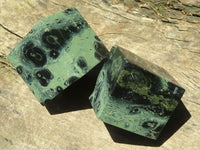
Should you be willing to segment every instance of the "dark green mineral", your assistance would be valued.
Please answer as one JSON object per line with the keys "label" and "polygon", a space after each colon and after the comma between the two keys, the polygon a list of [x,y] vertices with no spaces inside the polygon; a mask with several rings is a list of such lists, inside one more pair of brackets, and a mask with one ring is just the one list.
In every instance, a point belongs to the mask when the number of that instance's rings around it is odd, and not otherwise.
{"label": "dark green mineral", "polygon": [[105,63],[98,77],[95,88],[93,92],[90,97],[91,103],[98,118],[107,123],[115,126],[135,133],[152,139],[157,139],[164,126],[165,126],[169,119],[179,102],[184,92],[184,89],[172,83],[172,81],[175,82],[164,70],[121,48],[116,46],[111,49],[110,55],[108,59]]}
{"label": "dark green mineral", "polygon": [[64,11],[40,20],[33,28],[23,39],[11,52],[7,57],[10,62],[27,84],[35,95],[38,100],[43,104],[47,100],[51,100],[57,96],[61,91],[83,76],[88,72],[101,61],[105,57],[108,52],[105,47],[84,19],[80,14],[77,9],[71,8]]}

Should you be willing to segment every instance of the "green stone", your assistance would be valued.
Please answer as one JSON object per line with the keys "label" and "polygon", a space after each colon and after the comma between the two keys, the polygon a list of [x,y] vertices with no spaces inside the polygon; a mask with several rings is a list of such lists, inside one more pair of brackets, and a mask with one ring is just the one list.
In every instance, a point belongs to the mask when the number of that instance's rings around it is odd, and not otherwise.
{"label": "green stone", "polygon": [[113,46],[111,50],[108,60],[104,64],[102,69],[99,74],[94,91],[93,92],[90,97],[91,104],[98,118],[107,123],[142,136],[153,139],[157,139],[164,126],[165,126],[169,119],[179,102],[184,92],[184,89],[177,85],[171,82],[175,82],[174,78],[171,78],[165,70],[157,66],[152,64],[124,49],[117,46]]}
{"label": "green stone", "polygon": [[96,35],[94,31],[90,28],[88,24],[81,15],[76,8],[71,8],[51,16],[41,19],[23,39],[11,52],[7,57],[10,62],[30,88],[40,103],[44,104],[46,100],[51,100],[55,98],[58,94],[87,73],[94,67],[102,61],[106,56],[108,52],[106,48]]}

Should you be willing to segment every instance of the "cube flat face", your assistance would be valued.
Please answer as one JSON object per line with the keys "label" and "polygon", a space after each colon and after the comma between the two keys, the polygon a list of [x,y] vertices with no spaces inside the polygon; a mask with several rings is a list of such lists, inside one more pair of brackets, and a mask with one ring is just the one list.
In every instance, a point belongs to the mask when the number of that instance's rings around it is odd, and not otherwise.
{"label": "cube flat face", "polygon": [[43,103],[47,100],[51,100],[56,97],[59,93],[88,72],[104,58],[108,52],[105,47],[84,19],[80,14],[76,8],[71,8],[64,11],[40,20],[24,38],[11,52],[7,57],[10,62],[27,84],[40,102]]}
{"label": "cube flat face", "polygon": [[185,90],[167,80],[152,73],[136,65],[129,62],[120,51],[119,47],[116,46],[112,48],[109,59],[104,65],[99,75],[94,91],[90,97],[91,103],[98,118],[107,123],[115,126],[135,133],[152,139],[157,139],[157,138],[169,119],[179,102]]}

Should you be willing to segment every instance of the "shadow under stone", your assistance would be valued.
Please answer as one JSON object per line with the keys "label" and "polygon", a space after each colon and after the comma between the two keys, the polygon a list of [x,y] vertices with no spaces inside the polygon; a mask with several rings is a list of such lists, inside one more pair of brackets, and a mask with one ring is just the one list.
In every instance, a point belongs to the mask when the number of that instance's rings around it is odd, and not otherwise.
{"label": "shadow under stone", "polygon": [[149,139],[147,138],[133,133],[105,123],[104,123],[110,135],[114,142],[128,144],[136,145],[151,146],[158,147],[160,146],[172,136],[184,123],[188,121],[191,116],[182,102],[181,100],[180,102],[175,110],[173,114],[164,128],[157,140]]}
{"label": "shadow under stone", "polygon": [[96,82],[96,80],[104,62],[103,60],[101,63],[100,63],[91,70],[85,75],[81,78],[75,82],[63,91],[56,97],[52,100],[47,101],[45,102],[45,106],[49,113],[53,115],[54,114],[58,114],[73,111],[87,109],[92,108],[89,98],[90,95],[94,89]]}

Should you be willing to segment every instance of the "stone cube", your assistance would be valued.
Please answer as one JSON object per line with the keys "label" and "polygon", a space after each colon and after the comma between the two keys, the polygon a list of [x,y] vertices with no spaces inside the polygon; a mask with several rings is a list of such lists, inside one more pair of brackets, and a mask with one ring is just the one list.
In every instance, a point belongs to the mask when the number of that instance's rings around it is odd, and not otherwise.
{"label": "stone cube", "polygon": [[157,66],[118,46],[113,46],[110,53],[108,60],[104,64],[102,69],[99,74],[94,91],[93,92],[90,97],[91,104],[98,118],[104,122],[123,129],[151,139],[157,139],[162,130],[168,121],[173,112],[178,104],[184,92],[184,89],[180,87],[172,77],[163,69]]}
{"label": "stone cube", "polygon": [[10,53],[7,58],[12,65],[17,71],[30,88],[34,94],[41,104],[44,104],[46,100],[51,100],[55,98],[58,94],[83,76],[91,70],[95,66],[101,62],[106,56],[108,52],[106,48],[87,23],[76,8],[71,8],[51,16],[41,19],[23,39]]}

